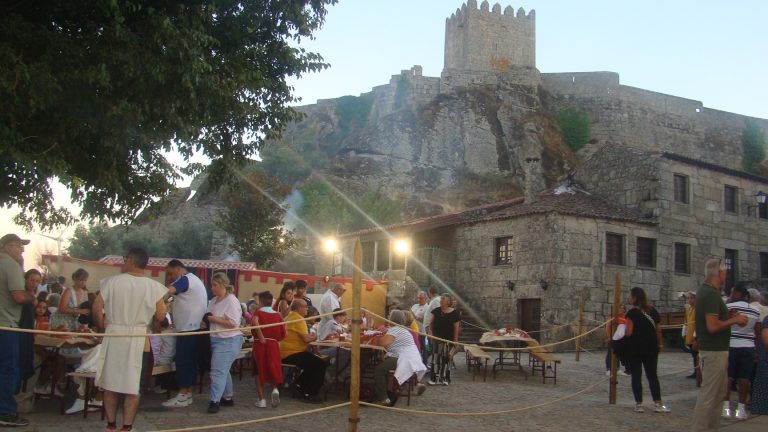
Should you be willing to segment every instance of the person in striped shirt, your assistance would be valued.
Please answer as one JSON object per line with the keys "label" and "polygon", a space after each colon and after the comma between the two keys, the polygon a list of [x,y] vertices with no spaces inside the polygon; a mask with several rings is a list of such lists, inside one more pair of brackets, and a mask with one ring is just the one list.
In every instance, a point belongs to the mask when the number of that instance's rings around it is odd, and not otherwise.
{"label": "person in striped shirt", "polygon": [[[722,416],[728,418],[734,417],[738,420],[744,420],[748,418],[745,407],[749,393],[750,381],[754,366],[755,344],[755,335],[760,331],[759,311],[753,306],[748,303],[749,299],[746,282],[738,282],[732,290],[727,306],[730,315],[738,313],[747,317],[749,322],[744,326],[732,325],[729,349],[728,364],[728,390],[723,403]],[[730,407],[730,391],[734,381],[738,381],[738,404],[734,414]]]}

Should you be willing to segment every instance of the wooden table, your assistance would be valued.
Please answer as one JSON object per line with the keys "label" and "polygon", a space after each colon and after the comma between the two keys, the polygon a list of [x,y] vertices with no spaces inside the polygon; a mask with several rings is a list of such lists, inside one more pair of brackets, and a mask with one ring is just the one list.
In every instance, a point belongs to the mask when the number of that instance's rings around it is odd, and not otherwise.
{"label": "wooden table", "polygon": [[[481,337],[479,343],[485,345],[493,345],[503,347],[521,348],[525,346],[537,345],[537,341],[531,338],[508,333],[502,334],[498,334],[495,332],[485,332]],[[520,372],[527,380],[527,374],[524,369],[521,360],[521,352],[524,350],[514,350],[512,351],[498,351],[498,356],[494,361],[492,370],[495,378],[497,368],[502,371],[506,365]]]}
{"label": "wooden table", "polygon": [[[383,346],[360,343],[361,352],[360,365],[361,380],[364,377],[373,378],[373,370],[376,365],[381,354],[387,352]],[[319,341],[311,342],[310,345],[319,348],[336,348],[336,353],[334,379],[334,385],[339,388],[345,387],[345,383],[339,377],[346,367],[340,367],[340,354],[342,350],[351,351],[352,343],[350,340],[341,341],[337,340],[328,340],[326,341]]]}
{"label": "wooden table", "polygon": [[[36,334],[34,340],[35,347],[40,355],[46,360],[52,362],[56,365],[52,370],[50,388],[51,386],[50,394],[35,394],[35,397],[41,396],[47,398],[60,400],[60,408],[61,414],[65,414],[65,408],[63,402],[63,397],[57,395],[56,390],[59,380],[66,377],[66,370],[58,366],[61,362],[61,358],[66,365],[67,360],[74,357],[66,357],[61,354],[60,350],[66,348],[79,348],[88,349],[100,343],[99,339],[92,337],[68,337],[66,338],[56,337],[40,334]],[[73,359],[79,361],[79,357]]]}

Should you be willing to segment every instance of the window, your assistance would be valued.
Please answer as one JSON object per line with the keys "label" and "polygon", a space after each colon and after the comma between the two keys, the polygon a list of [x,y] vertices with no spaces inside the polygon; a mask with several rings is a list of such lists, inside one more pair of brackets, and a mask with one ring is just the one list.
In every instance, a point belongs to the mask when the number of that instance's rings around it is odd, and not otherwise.
{"label": "window", "polygon": [[362,270],[365,272],[370,272],[374,270],[375,244],[373,241],[361,242],[362,252]]}
{"label": "window", "polygon": [[737,195],[738,189],[735,187],[726,185],[724,188],[724,208],[725,212],[732,213],[737,213]]}
{"label": "window", "polygon": [[688,182],[688,177],[680,174],[674,174],[674,201],[687,204],[689,203]]}
{"label": "window", "polygon": [[656,239],[638,237],[636,250],[637,254],[637,267],[656,268]]}
{"label": "window", "polygon": [[606,264],[621,265],[625,265],[624,242],[624,236],[619,234],[606,233],[605,244],[605,260]]}
{"label": "window", "polygon": [[385,271],[390,269],[390,259],[389,252],[390,240],[377,240],[376,259],[376,271]]}
{"label": "window", "polygon": [[338,251],[337,251],[333,253],[332,274],[333,275],[341,275],[342,273],[342,269],[343,257],[342,252]]}
{"label": "window", "polygon": [[691,274],[690,261],[690,245],[683,243],[674,243],[674,270],[676,273]]}
{"label": "window", "polygon": [[495,239],[495,265],[512,264],[512,246],[513,237],[502,237]]}
{"label": "window", "polygon": [[763,278],[768,278],[768,252],[760,252],[760,277]]}

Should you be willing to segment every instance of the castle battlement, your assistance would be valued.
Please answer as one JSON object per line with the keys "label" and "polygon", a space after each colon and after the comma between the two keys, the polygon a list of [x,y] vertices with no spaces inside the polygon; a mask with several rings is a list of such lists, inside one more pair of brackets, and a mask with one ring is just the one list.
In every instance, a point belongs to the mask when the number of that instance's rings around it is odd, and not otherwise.
{"label": "castle battlement", "polygon": [[502,13],[502,7],[497,3],[491,9],[487,0],[483,1],[478,9],[477,0],[468,0],[468,2],[446,19],[444,69],[453,69],[483,71],[506,71],[511,66],[535,67],[535,11],[531,10],[527,15],[523,8],[518,8],[516,15],[512,6],[507,6]]}

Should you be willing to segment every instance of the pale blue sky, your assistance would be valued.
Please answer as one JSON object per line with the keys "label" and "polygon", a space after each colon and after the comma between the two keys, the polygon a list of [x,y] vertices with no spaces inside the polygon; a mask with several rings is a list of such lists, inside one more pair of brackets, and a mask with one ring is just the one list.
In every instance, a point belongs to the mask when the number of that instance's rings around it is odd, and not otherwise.
{"label": "pale blue sky", "polygon": [[[530,0],[522,3],[501,2],[502,7],[536,9],[537,45],[537,67],[542,72],[612,71],[619,73],[623,84],[701,101],[707,107],[768,119],[768,86],[764,81],[768,76],[768,1],[745,1],[679,0],[657,1],[602,1]],[[330,8],[325,25],[313,41],[305,40],[302,46],[322,54],[332,68],[293,81],[297,95],[303,98],[302,104],[313,103],[319,98],[332,98],[369,92],[372,87],[387,83],[392,75],[417,64],[422,65],[426,76],[439,76],[442,69],[445,19],[464,3],[458,0],[342,0],[335,6]],[[22,232],[10,222],[14,211],[0,208],[0,226],[3,233],[13,231]],[[37,245],[29,248],[28,262],[33,260],[34,251],[42,247],[55,251],[55,242],[32,235]],[[69,195],[57,190],[57,195],[66,199]]]}

